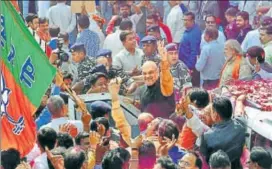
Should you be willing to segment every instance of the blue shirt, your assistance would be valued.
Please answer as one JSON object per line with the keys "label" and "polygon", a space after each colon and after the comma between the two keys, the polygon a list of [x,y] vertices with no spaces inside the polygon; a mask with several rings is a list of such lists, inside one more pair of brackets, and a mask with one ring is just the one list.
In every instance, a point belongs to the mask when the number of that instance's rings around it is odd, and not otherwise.
{"label": "blue shirt", "polygon": [[253,30],[247,33],[247,34],[241,45],[243,52],[247,52],[247,51],[250,47],[257,46],[262,47],[262,45],[260,41],[260,36],[259,29],[255,29],[257,30]]}
{"label": "blue shirt", "polygon": [[195,67],[200,73],[202,79],[205,80],[215,80],[219,79],[222,68],[225,62],[224,49],[224,44],[217,42],[219,41],[214,40],[204,45],[199,58],[196,63]]}
{"label": "blue shirt", "polygon": [[88,29],[84,29],[79,35],[76,41],[76,43],[83,43],[86,50],[86,55],[90,57],[95,57],[97,53],[99,50],[100,40],[98,34],[92,31],[87,28]]}
{"label": "blue shirt", "polygon": [[183,61],[188,68],[192,70],[195,66],[196,61],[197,57],[200,53],[201,32],[201,31],[198,25],[195,24],[192,28],[188,29],[186,29],[180,42],[179,51],[179,59]]}
{"label": "blue shirt", "polygon": [[46,106],[42,111],[38,118],[35,120],[36,125],[36,129],[39,130],[41,126],[42,127],[44,125],[45,125],[51,122],[51,114]]}
{"label": "blue shirt", "polygon": [[182,149],[178,148],[180,147],[175,146],[169,150],[168,153],[168,154],[175,164],[178,164],[178,162],[186,153],[186,151]]}
{"label": "blue shirt", "polygon": [[[46,106],[42,111],[38,118],[35,121],[36,125],[36,129],[39,130],[42,126],[47,124],[51,122],[51,114]],[[52,95],[59,95],[60,93],[60,87],[54,85],[52,88],[51,96]]]}
{"label": "blue shirt", "polygon": [[57,49],[57,39],[54,39],[52,38],[49,43],[50,44],[48,44],[51,49],[53,50]]}

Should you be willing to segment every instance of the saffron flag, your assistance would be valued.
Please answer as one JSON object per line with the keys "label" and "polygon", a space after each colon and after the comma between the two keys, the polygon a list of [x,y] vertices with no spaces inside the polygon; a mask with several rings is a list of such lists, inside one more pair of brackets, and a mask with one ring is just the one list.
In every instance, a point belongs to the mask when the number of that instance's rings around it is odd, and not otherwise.
{"label": "saffron flag", "polygon": [[52,81],[56,73],[56,69],[50,64],[47,58],[42,50],[27,28],[24,22],[10,1],[1,1],[1,58],[0,62],[1,66],[1,124],[1,147],[3,151],[9,148],[15,148],[24,156],[32,150],[36,140],[36,126],[33,117],[32,117],[40,103],[42,97]]}

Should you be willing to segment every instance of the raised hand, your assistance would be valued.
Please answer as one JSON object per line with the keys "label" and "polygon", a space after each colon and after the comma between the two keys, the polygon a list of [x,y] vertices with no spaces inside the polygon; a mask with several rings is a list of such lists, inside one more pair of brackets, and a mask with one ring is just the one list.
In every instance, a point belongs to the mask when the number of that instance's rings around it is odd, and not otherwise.
{"label": "raised hand", "polygon": [[66,123],[68,124],[64,124],[60,126],[59,131],[60,132],[67,133],[73,137],[74,138],[77,136],[78,132],[78,131],[75,125],[74,125],[70,123]]}
{"label": "raised hand", "polygon": [[106,152],[109,151],[110,147],[109,142],[109,138],[104,137],[104,138],[100,140],[100,143],[96,145],[95,153],[96,155],[96,163],[97,165],[101,164],[103,158]]}
{"label": "raised hand", "polygon": [[120,90],[120,86],[122,82],[122,79],[119,77],[112,79],[108,85],[108,89],[110,94],[111,94],[112,98],[112,101],[117,101],[118,99],[118,94]]}
{"label": "raised hand", "polygon": [[135,139],[131,139],[131,148],[134,149],[139,149],[139,148],[141,145],[143,140],[143,136],[141,135],[137,136]]}
{"label": "raised hand", "polygon": [[50,161],[54,168],[55,169],[64,169],[64,158],[60,155],[53,155],[46,146],[45,148],[45,152],[46,150],[47,157]]}
{"label": "raised hand", "polygon": [[64,82],[63,83],[63,78],[62,74],[58,73],[57,73],[55,77],[55,85],[59,87],[61,87],[62,86]]}
{"label": "raised hand", "polygon": [[158,48],[158,52],[161,57],[162,62],[163,61],[167,61],[167,53],[165,48],[164,47],[164,41],[158,41],[157,44]]}
{"label": "raised hand", "polygon": [[131,76],[137,76],[141,74],[141,72],[138,68],[138,66],[137,66],[128,74]]}
{"label": "raised hand", "polygon": [[183,115],[188,112],[189,109],[190,99],[187,95],[184,99],[183,97],[176,106],[176,114],[179,115]]}
{"label": "raised hand", "polygon": [[101,135],[95,131],[91,131],[89,134],[90,146],[92,147],[96,147],[98,143],[99,144],[101,140]]}
{"label": "raised hand", "polygon": [[177,141],[177,138],[176,140],[174,133],[172,136],[172,139],[171,139],[164,137],[163,145],[162,143],[158,149],[159,155],[163,156],[167,156],[168,155],[168,151],[174,146]]}

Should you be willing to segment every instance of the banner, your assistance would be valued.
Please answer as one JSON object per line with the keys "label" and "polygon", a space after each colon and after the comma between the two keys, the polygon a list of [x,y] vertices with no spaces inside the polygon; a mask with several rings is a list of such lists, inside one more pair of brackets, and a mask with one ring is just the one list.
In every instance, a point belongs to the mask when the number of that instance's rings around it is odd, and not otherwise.
{"label": "banner", "polygon": [[56,69],[51,65],[39,45],[31,34],[18,13],[10,1],[1,1],[1,62],[0,60],[1,68],[1,97],[2,95],[1,104],[1,148],[4,150],[12,147],[13,148],[18,149],[22,156],[24,156],[31,151],[36,140],[36,129],[34,119],[32,117],[40,103],[42,97],[51,83],[56,73]]}

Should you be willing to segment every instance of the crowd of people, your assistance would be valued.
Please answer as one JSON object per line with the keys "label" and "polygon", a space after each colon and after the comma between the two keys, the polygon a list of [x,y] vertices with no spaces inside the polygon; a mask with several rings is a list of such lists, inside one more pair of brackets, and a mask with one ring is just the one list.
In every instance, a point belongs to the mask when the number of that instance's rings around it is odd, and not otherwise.
{"label": "crowd of people", "polygon": [[[30,32],[52,64],[60,71],[45,94],[34,118],[37,130],[37,142],[29,154],[23,158],[15,148],[1,151],[1,167],[5,169],[142,169],[271,169],[272,161],[270,152],[261,147],[247,147],[246,142],[247,121],[244,103],[247,95],[232,96],[227,86],[231,82],[238,80],[268,80],[272,78],[272,2],[268,1],[133,1],[96,1],[96,13],[89,13],[84,5],[80,13],[72,13],[70,1],[19,1],[22,16]],[[126,96],[126,104],[131,104],[143,112],[138,116],[139,136],[132,138],[132,129],[121,106],[122,99],[119,95]],[[96,101],[86,104],[77,97],[79,94],[110,93],[111,102]],[[78,120],[69,119],[68,101],[70,97],[75,101]],[[214,94],[213,89],[220,89],[220,93]]]}

